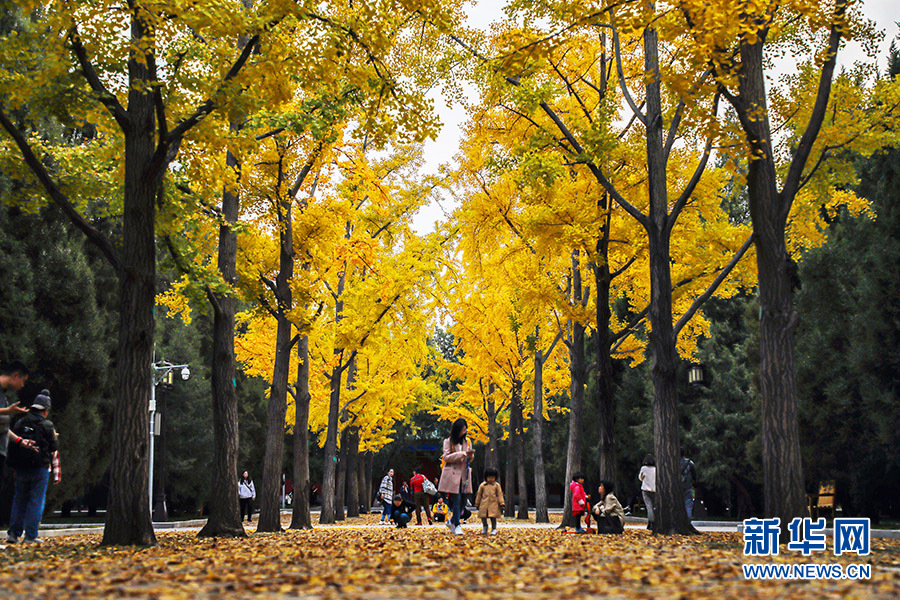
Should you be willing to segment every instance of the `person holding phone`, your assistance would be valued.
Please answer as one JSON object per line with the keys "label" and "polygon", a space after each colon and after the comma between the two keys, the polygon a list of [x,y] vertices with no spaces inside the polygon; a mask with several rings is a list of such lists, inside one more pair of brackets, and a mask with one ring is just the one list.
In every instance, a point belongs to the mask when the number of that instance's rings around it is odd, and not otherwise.
{"label": "person holding phone", "polygon": [[474,452],[467,438],[467,422],[460,417],[452,425],[449,437],[443,441],[443,467],[437,491],[448,494],[448,499],[452,512],[452,517],[447,523],[449,529],[456,535],[462,535],[462,529],[460,525],[460,519],[464,505],[464,495],[472,493],[472,488],[470,466],[474,456]]}

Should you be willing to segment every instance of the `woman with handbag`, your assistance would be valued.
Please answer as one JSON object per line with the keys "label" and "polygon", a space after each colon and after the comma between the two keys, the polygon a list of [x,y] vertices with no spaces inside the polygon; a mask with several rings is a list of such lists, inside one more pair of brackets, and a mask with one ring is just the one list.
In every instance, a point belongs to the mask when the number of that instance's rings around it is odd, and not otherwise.
{"label": "woman with handbag", "polygon": [[448,494],[449,502],[452,512],[452,517],[448,522],[448,527],[455,535],[462,535],[462,529],[460,525],[460,519],[465,504],[464,495],[472,493],[470,465],[475,453],[467,439],[467,422],[460,417],[452,425],[450,435],[443,443],[443,467],[437,491]]}
{"label": "woman with handbag", "polygon": [[430,497],[426,488],[426,483],[429,487],[431,484],[423,474],[413,468],[413,476],[410,481],[414,499],[417,522],[418,525],[422,525],[421,514],[422,507],[424,509],[429,526],[433,524],[430,508]]}
{"label": "woman with handbag", "polygon": [[390,468],[382,480],[379,488],[378,497],[383,506],[383,510],[379,524],[389,525],[392,509],[392,502],[394,494],[394,487],[393,480],[394,470]]}

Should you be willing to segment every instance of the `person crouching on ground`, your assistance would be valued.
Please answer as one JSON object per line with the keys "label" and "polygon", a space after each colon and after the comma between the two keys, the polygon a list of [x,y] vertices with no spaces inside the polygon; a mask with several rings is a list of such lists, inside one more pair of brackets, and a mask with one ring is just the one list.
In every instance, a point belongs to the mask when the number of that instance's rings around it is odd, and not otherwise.
{"label": "person crouching on ground", "polygon": [[435,521],[440,522],[444,522],[449,511],[448,505],[444,501],[443,497],[438,497],[437,502],[433,505],[432,509],[432,513]]}
{"label": "person crouching on ground", "polygon": [[587,513],[588,509],[588,499],[583,487],[584,483],[584,475],[580,472],[576,472],[573,476],[570,488],[572,495],[572,515],[575,521],[575,532],[580,534],[586,532],[581,526],[581,517]]}
{"label": "person crouching on ground", "polygon": [[624,530],[624,511],[620,503],[613,493],[613,486],[612,482],[606,481],[602,481],[598,489],[600,501],[593,506],[593,511],[597,534],[621,534]]}
{"label": "person crouching on ground", "polygon": [[47,487],[50,477],[50,469],[54,454],[58,450],[57,435],[52,422],[47,419],[51,405],[50,392],[45,389],[36,397],[28,413],[17,418],[12,424],[11,429],[17,435],[34,441],[37,450],[16,447],[9,457],[10,466],[15,470],[15,490],[11,511],[7,542],[16,543],[24,530],[26,543],[43,541],[38,536],[38,528],[43,514]]}
{"label": "person crouching on ground", "polygon": [[415,504],[404,499],[401,494],[394,494],[391,509],[391,520],[396,524],[397,528],[406,528],[411,519],[412,513],[415,508]]}
{"label": "person crouching on ground", "polygon": [[481,483],[477,491],[476,496],[475,504],[478,509],[483,526],[482,534],[488,534],[488,518],[491,522],[491,529],[490,534],[494,536],[497,532],[497,518],[502,515],[505,505],[505,501],[501,487],[497,479],[499,474],[497,470],[493,468],[489,468],[485,470],[485,481]]}

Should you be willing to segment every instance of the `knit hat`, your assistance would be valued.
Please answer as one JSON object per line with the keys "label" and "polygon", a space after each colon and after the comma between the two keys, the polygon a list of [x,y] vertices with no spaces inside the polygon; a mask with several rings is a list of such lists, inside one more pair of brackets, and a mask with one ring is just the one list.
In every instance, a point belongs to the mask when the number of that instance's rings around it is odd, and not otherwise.
{"label": "knit hat", "polygon": [[43,411],[51,408],[51,401],[50,394],[49,390],[45,389],[38,394],[30,408],[34,409]]}

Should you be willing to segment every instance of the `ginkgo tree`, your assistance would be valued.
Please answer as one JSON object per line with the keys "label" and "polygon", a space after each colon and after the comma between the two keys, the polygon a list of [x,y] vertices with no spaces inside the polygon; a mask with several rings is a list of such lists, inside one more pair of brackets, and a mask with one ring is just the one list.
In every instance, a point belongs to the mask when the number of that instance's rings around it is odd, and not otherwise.
{"label": "ginkgo tree", "polygon": [[[837,190],[853,181],[847,158],[852,150],[866,155],[895,140],[900,103],[900,82],[879,80],[872,68],[859,65],[836,76],[838,54],[845,40],[873,40],[874,29],[860,14],[861,1],[837,0],[833,2],[777,1],[745,6],[726,2],[699,3],[683,1],[672,3],[676,13],[681,15],[683,28],[692,38],[696,62],[713,75],[719,92],[735,112],[743,137],[741,160],[745,165],[749,210],[756,239],[760,311],[760,389],[762,400],[764,499],[766,517],[779,517],[784,531],[793,518],[807,514],[798,427],[797,394],[794,373],[794,330],[798,317],[793,304],[798,250],[807,244],[789,241],[788,236],[804,230],[812,240],[821,239],[821,213],[842,202],[858,212],[860,201]],[[767,85],[773,58],[787,52],[797,59],[797,70]]]}
{"label": "ginkgo tree", "polygon": [[[22,166],[36,179],[46,195],[98,247],[119,275],[119,337],[116,374],[118,395],[114,419],[109,505],[104,544],[155,544],[146,490],[148,474],[147,431],[154,323],[153,316],[156,265],[155,228],[157,205],[165,200],[163,182],[184,141],[197,133],[206,117],[232,103],[250,84],[253,68],[278,63],[279,57],[264,46],[290,15],[302,15],[306,7],[293,3],[268,3],[252,11],[239,2],[219,1],[196,7],[174,2],[99,2],[21,3],[20,9],[31,17],[29,24],[3,36],[0,69],[4,96],[0,110],[0,124],[7,133],[2,153],[9,154],[13,145],[22,157]],[[53,147],[28,134],[28,119],[54,120],[69,128],[84,127],[91,135],[75,147]],[[84,214],[94,197],[108,201],[110,215],[121,215],[121,240],[113,240],[101,233]],[[234,41],[242,35],[247,42],[237,49]]]}

